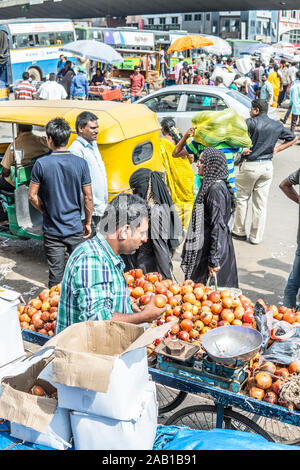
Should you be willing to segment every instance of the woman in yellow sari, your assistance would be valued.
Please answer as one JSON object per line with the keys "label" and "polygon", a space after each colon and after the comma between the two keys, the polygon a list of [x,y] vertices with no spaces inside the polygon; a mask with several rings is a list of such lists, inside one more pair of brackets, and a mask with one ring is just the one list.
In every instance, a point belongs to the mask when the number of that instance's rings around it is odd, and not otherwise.
{"label": "woman in yellow sari", "polygon": [[271,106],[271,107],[276,108],[277,108],[278,104],[278,97],[280,92],[281,86],[281,79],[279,75],[278,76],[278,71],[279,67],[275,64],[273,68],[273,72],[271,72],[268,76],[268,80],[271,84],[273,88],[273,102]]}
{"label": "woman in yellow sari", "polygon": [[172,155],[174,149],[181,137],[176,128],[174,120],[171,118],[164,118],[161,123],[163,136],[160,140],[160,150],[163,164],[166,171],[167,184],[170,190],[175,207],[182,223],[184,229],[187,229],[192,211],[194,199],[193,187],[194,181],[194,172],[188,157],[186,156],[174,158]]}

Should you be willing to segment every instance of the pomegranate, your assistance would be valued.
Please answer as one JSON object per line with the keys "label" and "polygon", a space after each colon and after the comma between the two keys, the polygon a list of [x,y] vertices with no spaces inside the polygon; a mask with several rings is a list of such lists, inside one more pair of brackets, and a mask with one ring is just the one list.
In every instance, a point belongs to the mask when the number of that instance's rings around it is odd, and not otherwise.
{"label": "pomegranate", "polygon": [[297,360],[293,362],[288,366],[288,371],[290,374],[295,373],[299,373],[300,371],[300,360]]}
{"label": "pomegranate", "polygon": [[264,390],[254,386],[250,388],[250,393],[249,391],[250,397],[254,398],[258,400],[263,400],[265,394]]}
{"label": "pomegranate", "polygon": [[256,383],[258,388],[265,390],[271,387],[272,383],[272,377],[270,373],[263,371],[259,371],[255,376]]}
{"label": "pomegranate", "polygon": [[272,391],[267,391],[264,396],[263,401],[265,401],[272,404],[277,404],[278,400],[277,394]]}
{"label": "pomegranate", "polygon": [[259,367],[260,372],[261,371],[265,371],[272,375],[274,375],[276,370],[276,366],[273,362],[269,361],[268,361],[264,363]]}

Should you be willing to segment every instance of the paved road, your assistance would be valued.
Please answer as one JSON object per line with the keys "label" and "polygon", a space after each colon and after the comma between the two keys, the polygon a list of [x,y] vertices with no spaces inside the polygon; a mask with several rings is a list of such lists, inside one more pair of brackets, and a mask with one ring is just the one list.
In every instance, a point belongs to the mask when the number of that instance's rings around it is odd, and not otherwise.
{"label": "paved road", "polygon": [[[245,294],[250,296],[253,301],[262,296],[267,302],[278,304],[282,299],[283,292],[293,259],[296,245],[296,236],[298,220],[298,206],[284,196],[278,186],[283,178],[299,167],[300,161],[300,144],[277,155],[274,164],[274,175],[269,200],[267,221],[264,240],[261,245],[255,246],[248,243],[234,240],[239,274],[240,286]],[[33,240],[25,241],[17,241],[0,238],[0,283],[23,293],[26,300],[31,298],[39,291],[47,285],[48,270],[41,243]],[[182,273],[179,266],[179,261],[174,261],[174,268],[178,281],[183,279]],[[8,130],[1,128],[0,129],[0,138],[8,134]]]}

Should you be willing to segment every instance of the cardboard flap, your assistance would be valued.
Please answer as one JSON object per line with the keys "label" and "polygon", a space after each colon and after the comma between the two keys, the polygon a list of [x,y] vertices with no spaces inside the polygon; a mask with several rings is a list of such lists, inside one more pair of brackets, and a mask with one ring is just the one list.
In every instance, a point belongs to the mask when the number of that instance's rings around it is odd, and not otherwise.
{"label": "cardboard flap", "polygon": [[123,354],[136,349],[145,347],[149,345],[156,339],[162,337],[170,330],[172,326],[178,322],[178,320],[173,319],[175,320],[173,320],[162,325],[157,327],[150,327],[139,337],[121,354]]}
{"label": "cardboard flap", "polygon": [[106,393],[108,389],[110,377],[113,368],[115,357],[111,356],[96,355],[91,353],[76,352],[62,349],[57,346],[55,353],[55,357],[52,363],[52,379],[54,382],[70,386],[77,387],[94,391]]}
{"label": "cardboard flap", "polygon": [[130,344],[143,334],[145,328],[125,322],[107,321],[89,321],[76,323],[68,327],[57,335],[55,343],[53,341],[55,337],[46,343],[51,345],[55,344],[58,348],[75,352],[90,353],[112,356],[117,356],[126,350]]}
{"label": "cardboard flap", "polygon": [[57,402],[55,399],[35,396],[28,393],[22,392],[13,388],[9,385],[5,383],[0,400],[0,416],[4,419],[29,427],[39,432],[45,433],[52,420],[57,407]]}

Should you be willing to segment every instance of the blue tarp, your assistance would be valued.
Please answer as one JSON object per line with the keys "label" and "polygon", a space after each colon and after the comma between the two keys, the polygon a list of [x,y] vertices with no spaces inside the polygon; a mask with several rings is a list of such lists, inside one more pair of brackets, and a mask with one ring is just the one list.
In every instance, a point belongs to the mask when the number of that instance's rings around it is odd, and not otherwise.
{"label": "blue tarp", "polygon": [[157,429],[157,434],[153,450],[296,450],[300,451],[300,447],[274,443],[268,441],[260,435],[252,433],[223,429],[213,429],[208,431],[191,429],[185,426],[166,426],[160,425]]}

